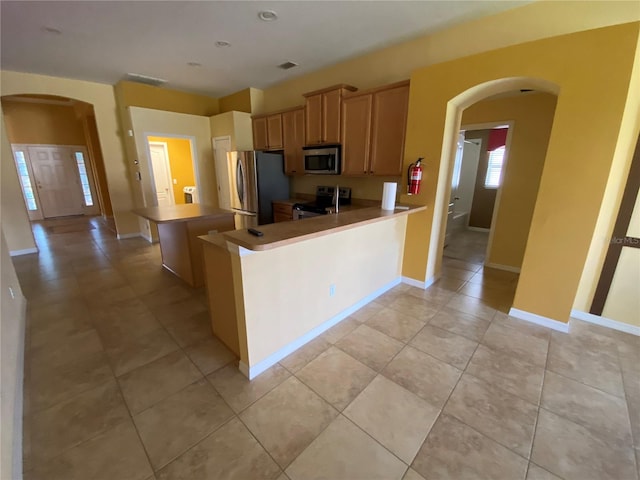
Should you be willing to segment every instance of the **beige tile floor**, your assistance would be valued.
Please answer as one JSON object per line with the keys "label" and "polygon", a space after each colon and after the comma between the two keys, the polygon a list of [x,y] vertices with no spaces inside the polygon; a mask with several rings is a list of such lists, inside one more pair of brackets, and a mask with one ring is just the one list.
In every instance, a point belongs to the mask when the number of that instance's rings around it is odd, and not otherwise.
{"label": "beige tile floor", "polygon": [[25,478],[43,480],[306,479],[530,479],[637,479],[640,438],[639,339],[582,323],[573,323],[568,335],[520,322],[506,315],[515,287],[517,276],[456,259],[444,258],[442,279],[425,291],[400,284],[251,382],[238,372],[235,357],[210,334],[204,291],[191,289],[160,267],[159,248],[140,239],[117,240],[98,221],[70,220],[34,225],[40,253],[13,259],[28,301],[24,441]]}

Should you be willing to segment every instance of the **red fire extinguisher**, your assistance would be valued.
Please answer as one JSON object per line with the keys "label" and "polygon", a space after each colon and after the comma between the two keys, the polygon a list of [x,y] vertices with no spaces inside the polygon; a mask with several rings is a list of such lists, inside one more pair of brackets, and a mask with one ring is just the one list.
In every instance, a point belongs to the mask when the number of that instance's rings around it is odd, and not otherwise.
{"label": "red fire extinguisher", "polygon": [[421,157],[414,163],[410,164],[408,171],[408,195],[416,195],[420,193],[420,187],[422,179],[422,171],[421,162],[425,158]]}

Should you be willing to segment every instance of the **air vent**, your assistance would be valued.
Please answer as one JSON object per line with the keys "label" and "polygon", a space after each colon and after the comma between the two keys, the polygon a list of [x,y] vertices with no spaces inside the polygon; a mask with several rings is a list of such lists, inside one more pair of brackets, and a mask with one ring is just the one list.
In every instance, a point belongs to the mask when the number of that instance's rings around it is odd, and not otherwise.
{"label": "air vent", "polygon": [[288,61],[279,65],[278,64],[278,68],[285,70],[287,70],[298,66],[298,64],[294,62]]}
{"label": "air vent", "polygon": [[154,86],[160,86],[167,83],[167,80],[162,79],[135,73],[127,73],[125,78],[130,81],[143,84]]}

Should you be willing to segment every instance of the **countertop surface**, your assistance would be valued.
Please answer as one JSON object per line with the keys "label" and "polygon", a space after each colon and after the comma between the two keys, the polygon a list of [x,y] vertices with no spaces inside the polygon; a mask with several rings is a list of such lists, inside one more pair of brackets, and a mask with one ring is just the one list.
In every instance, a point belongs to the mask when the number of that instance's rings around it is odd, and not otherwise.
{"label": "countertop surface", "polygon": [[256,229],[263,232],[263,236],[259,237],[252,235],[246,230],[237,230],[198,237],[204,241],[219,246],[221,237],[230,242],[254,251],[268,250],[305,240],[322,236],[394,217],[426,210],[427,206],[411,206],[407,205],[407,209],[396,209],[392,211],[385,211],[379,207],[371,207],[359,208],[337,214],[331,214],[304,219],[258,226]]}
{"label": "countertop surface", "polygon": [[158,223],[163,223],[184,221],[192,219],[211,217],[226,215],[234,215],[232,211],[212,207],[207,205],[195,203],[179,204],[171,206],[157,207],[140,208],[132,210],[133,213],[146,219]]}

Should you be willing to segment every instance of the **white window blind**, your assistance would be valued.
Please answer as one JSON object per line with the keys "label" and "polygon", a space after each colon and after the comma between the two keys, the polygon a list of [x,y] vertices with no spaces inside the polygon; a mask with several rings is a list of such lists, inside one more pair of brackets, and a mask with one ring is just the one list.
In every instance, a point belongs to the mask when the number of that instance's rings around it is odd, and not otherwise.
{"label": "white window blind", "polygon": [[503,163],[505,151],[505,147],[503,146],[490,152],[485,180],[484,188],[498,188],[501,180]]}

